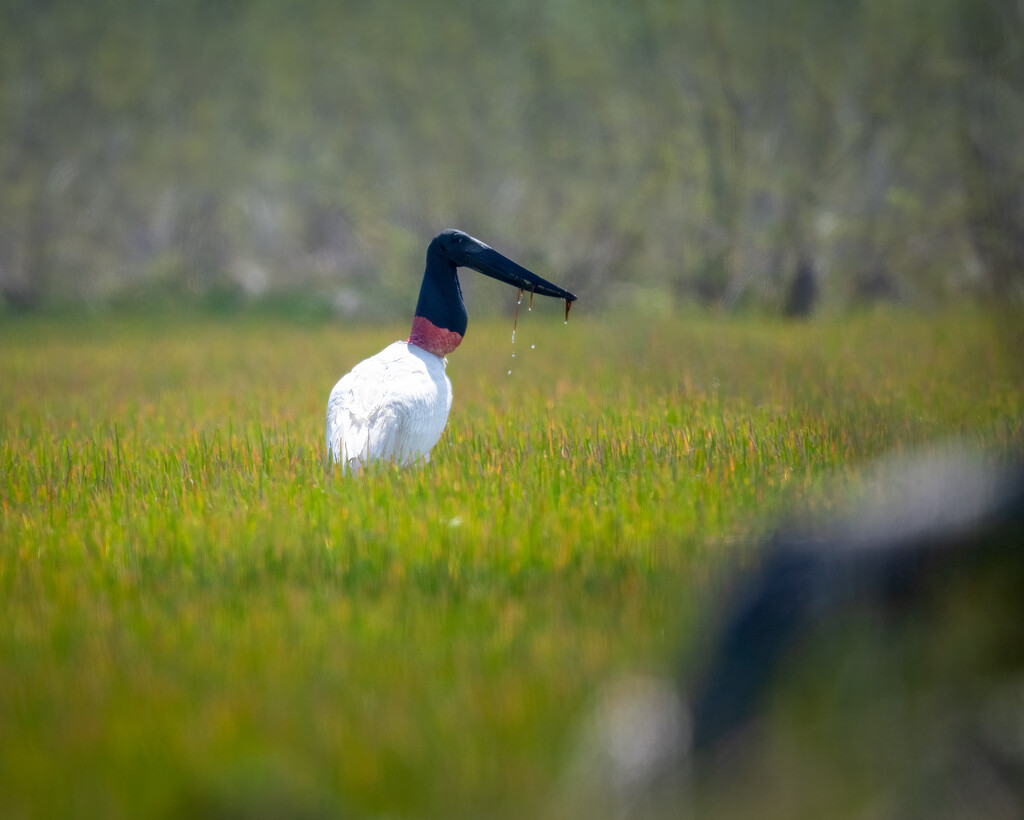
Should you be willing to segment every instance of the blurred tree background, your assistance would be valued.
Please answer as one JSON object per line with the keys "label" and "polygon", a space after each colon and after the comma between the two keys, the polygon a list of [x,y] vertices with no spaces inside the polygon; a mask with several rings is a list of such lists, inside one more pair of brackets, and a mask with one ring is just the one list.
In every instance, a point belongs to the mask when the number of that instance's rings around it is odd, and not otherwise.
{"label": "blurred tree background", "polygon": [[341,314],[388,315],[412,311],[427,239],[442,227],[459,226],[572,290],[589,304],[704,305],[798,313],[881,300],[929,303],[970,295],[1020,300],[1024,273],[1024,6],[1017,0],[509,0],[502,2],[275,0],[0,0],[0,290],[8,310],[209,300],[231,304],[297,298]]}

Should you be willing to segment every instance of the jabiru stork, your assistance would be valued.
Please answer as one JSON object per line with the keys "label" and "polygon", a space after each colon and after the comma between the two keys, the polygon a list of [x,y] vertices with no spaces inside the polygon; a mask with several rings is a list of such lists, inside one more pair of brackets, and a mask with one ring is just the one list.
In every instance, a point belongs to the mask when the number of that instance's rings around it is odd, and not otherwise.
{"label": "jabiru stork", "polygon": [[392,461],[403,466],[419,460],[429,461],[429,453],[444,431],[452,400],[452,385],[446,373],[446,355],[455,350],[464,337],[468,321],[456,268],[465,266],[524,291],[564,299],[567,311],[577,296],[530,272],[482,242],[461,231],[448,228],[435,236],[428,246],[425,270],[409,338],[392,344],[379,353],[361,362],[337,382],[328,399],[326,418],[326,445],[331,460],[354,474],[374,461]]}

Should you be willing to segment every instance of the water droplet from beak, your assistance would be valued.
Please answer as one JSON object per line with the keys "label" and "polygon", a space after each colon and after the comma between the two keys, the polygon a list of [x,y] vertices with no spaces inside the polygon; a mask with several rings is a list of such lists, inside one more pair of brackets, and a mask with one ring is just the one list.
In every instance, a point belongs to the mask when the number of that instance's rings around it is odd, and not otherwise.
{"label": "water droplet from beak", "polygon": [[515,334],[517,326],[519,306],[521,305],[522,297],[525,290],[521,288],[518,293],[517,302],[514,314],[514,319],[512,335],[512,341],[514,345],[515,339]]}

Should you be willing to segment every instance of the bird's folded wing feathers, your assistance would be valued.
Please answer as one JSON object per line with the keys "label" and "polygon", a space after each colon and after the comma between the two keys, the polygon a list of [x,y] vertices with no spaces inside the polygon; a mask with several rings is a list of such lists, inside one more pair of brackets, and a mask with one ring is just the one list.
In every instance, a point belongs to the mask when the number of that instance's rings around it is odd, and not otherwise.
{"label": "bird's folded wing feathers", "polygon": [[392,460],[403,465],[425,456],[441,435],[451,403],[451,387],[442,367],[434,373],[420,357],[408,352],[404,344],[394,345],[358,365],[335,385],[328,402],[327,425],[327,446],[335,461],[340,461],[354,472],[373,460]]}

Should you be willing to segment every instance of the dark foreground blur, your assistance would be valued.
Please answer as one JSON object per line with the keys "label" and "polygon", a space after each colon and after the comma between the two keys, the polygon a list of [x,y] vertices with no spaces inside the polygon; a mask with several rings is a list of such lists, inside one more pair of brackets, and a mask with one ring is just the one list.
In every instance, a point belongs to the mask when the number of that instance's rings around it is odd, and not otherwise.
{"label": "dark foreground blur", "polygon": [[941,449],[912,460],[896,459],[880,466],[865,495],[834,521],[787,525],[767,543],[759,569],[741,574],[691,668],[679,685],[652,679],[624,680],[609,687],[587,727],[566,788],[565,813],[576,816],[633,817],[823,817],[1020,818],[1024,813],[1024,466],[1021,462],[995,464],[963,450]]}

